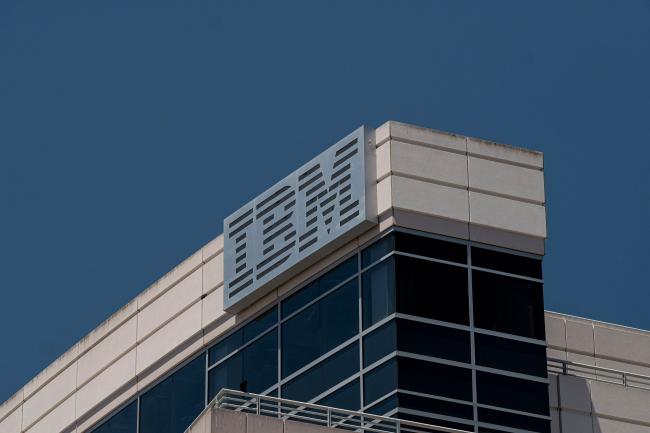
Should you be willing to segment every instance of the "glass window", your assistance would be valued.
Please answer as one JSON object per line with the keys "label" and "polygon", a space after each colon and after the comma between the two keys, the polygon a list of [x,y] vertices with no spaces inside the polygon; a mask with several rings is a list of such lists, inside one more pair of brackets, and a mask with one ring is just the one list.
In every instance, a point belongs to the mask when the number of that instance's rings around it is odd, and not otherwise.
{"label": "glass window", "polygon": [[461,400],[472,401],[472,371],[469,369],[403,357],[398,357],[398,381],[400,389],[402,389]]}
{"label": "glass window", "polygon": [[358,289],[357,280],[354,279],[313,305],[294,316],[282,325],[282,368],[284,378],[310,362],[349,339],[358,333]]}
{"label": "glass window", "polygon": [[472,276],[473,282],[473,297],[475,326],[480,328],[523,336],[541,340],[545,340],[544,321],[544,308],[542,284],[522,279],[473,270]]}
{"label": "glass window", "polygon": [[209,399],[211,400],[222,388],[238,390],[255,393],[261,393],[277,383],[278,343],[277,330],[273,330],[241,351],[211,369],[208,374]]}
{"label": "glass window", "polygon": [[[483,408],[478,408],[478,416],[479,422],[500,425],[513,428],[522,429],[535,432],[544,433],[550,433],[550,421],[545,419],[537,418],[521,415],[503,412],[501,411]],[[495,431],[494,430],[481,429],[480,432]]]}
{"label": "glass window", "polygon": [[473,420],[473,406],[470,404],[464,404],[451,402],[443,400],[411,395],[409,394],[401,393],[398,395],[399,403],[399,407],[428,413]]}
{"label": "glass window", "polygon": [[141,396],[140,401],[140,433],[182,433],[204,408],[205,404],[205,357],[204,353]]}
{"label": "glass window", "polygon": [[364,329],[368,328],[382,319],[395,312],[395,275],[394,256],[374,266],[363,274],[362,281],[363,292],[362,296],[363,302],[363,323]]}
{"label": "glass window", "polygon": [[468,424],[440,419],[434,415],[430,416],[432,417],[415,415],[411,413],[404,412],[400,412],[394,416],[401,419],[403,419],[426,424],[451,428],[468,432],[471,432],[473,429],[472,425],[468,423]]}
{"label": "glass window", "polygon": [[528,343],[476,333],[475,338],[476,361],[478,365],[543,377],[547,378],[547,365],[546,346]]}
{"label": "glass window", "polygon": [[409,352],[429,356],[469,363],[471,362],[471,345],[469,332],[452,328],[417,322],[410,320],[398,319],[397,324],[397,346],[400,351]]}
{"label": "glass window", "polygon": [[361,407],[360,402],[360,381],[357,379],[348,384],[322,399],[317,403],[321,405],[336,408],[358,411]]}
{"label": "glass window", "polygon": [[399,256],[396,260],[397,298],[397,312],[444,321],[469,325],[468,277],[466,268],[451,265],[447,265],[409,257]]}
{"label": "glass window", "polygon": [[137,399],[118,412],[97,428],[91,431],[93,433],[137,433]]}
{"label": "glass window", "polygon": [[454,262],[467,264],[467,247],[465,244],[455,243],[407,233],[400,232],[396,233],[395,248],[398,251]]}
{"label": "glass window", "polygon": [[364,367],[366,367],[387,355],[397,350],[397,330],[395,321],[390,321],[390,322],[381,326],[365,336],[363,341]]}
{"label": "glass window", "polygon": [[359,370],[359,350],[357,342],[339,351],[289,382],[283,386],[282,393],[283,398],[306,402],[321,394],[351,376]]}
{"label": "glass window", "polygon": [[282,302],[282,318],[287,317],[302,307],[333,288],[358,272],[358,260],[356,255],[355,255],[339,265],[318,279],[292,295]]}
{"label": "glass window", "polygon": [[543,415],[549,415],[548,385],[544,383],[527,380],[479,371],[477,374],[477,390],[478,402],[482,404],[500,407]]}
{"label": "glass window", "polygon": [[361,254],[362,258],[362,269],[372,264],[388,254],[394,250],[394,234],[390,234],[379,240],[369,247],[363,250]]}
{"label": "glass window", "polygon": [[541,260],[482,248],[472,247],[471,251],[472,259],[472,266],[486,268],[508,273],[521,275],[541,279],[542,277],[542,262]]}
{"label": "glass window", "polygon": [[396,409],[398,407],[398,403],[397,394],[393,394],[367,409],[365,412],[372,414],[379,415],[381,416],[386,414],[392,410]]}
{"label": "glass window", "polygon": [[224,358],[228,355],[241,347],[245,344],[277,323],[277,307],[274,307],[256,318],[243,327],[215,345],[209,351],[209,364],[212,365]]}
{"label": "glass window", "polygon": [[398,374],[396,357],[375,368],[369,372],[364,374],[364,404],[370,404],[391,392],[397,389],[397,375]]}

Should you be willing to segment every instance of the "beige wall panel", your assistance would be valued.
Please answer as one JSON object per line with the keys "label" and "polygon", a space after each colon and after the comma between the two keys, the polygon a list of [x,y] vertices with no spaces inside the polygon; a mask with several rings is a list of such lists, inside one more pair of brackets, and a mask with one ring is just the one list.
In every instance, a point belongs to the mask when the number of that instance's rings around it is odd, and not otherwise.
{"label": "beige wall panel", "polygon": [[637,389],[596,381],[592,381],[591,386],[591,396],[593,408],[593,412],[599,415],[622,419],[627,419],[639,422],[650,424],[650,392],[643,390]]}
{"label": "beige wall panel", "polygon": [[376,172],[377,180],[381,179],[387,176],[391,173],[391,142],[387,142],[379,146],[376,150]]}
{"label": "beige wall panel", "polygon": [[137,348],[137,373],[139,374],[172,350],[201,330],[201,316],[202,306],[199,301],[187,310],[140,343]]}
{"label": "beige wall panel", "polygon": [[204,347],[202,334],[196,334],[181,345],[175,348],[164,356],[156,360],[154,364],[142,374],[138,374],[138,382],[137,384],[138,392],[142,392],[157,382],[165,378],[169,373],[180,365],[198,356],[201,351]]}
{"label": "beige wall panel", "polygon": [[567,354],[565,350],[560,350],[551,348],[547,348],[547,357],[550,358],[562,360],[566,360],[567,358]]}
{"label": "beige wall panel", "polygon": [[201,300],[202,306],[202,327],[204,328],[215,321],[223,317],[226,313],[223,309],[223,285],[211,293]]}
{"label": "beige wall panel", "polygon": [[80,433],[84,433],[89,429],[98,426],[98,423],[106,421],[108,417],[120,410],[123,405],[135,398],[137,391],[137,384],[134,383],[121,393],[115,397],[110,399],[110,401],[104,402],[98,407],[94,408],[91,412],[78,416],[77,427],[77,431]]}
{"label": "beige wall panel", "polygon": [[377,128],[375,130],[375,143],[378,145],[386,141],[390,138],[390,123],[392,122],[388,121],[390,122],[386,122]]}
{"label": "beige wall panel", "polygon": [[138,315],[138,341],[144,338],[160,326],[189,305],[200,299],[202,292],[202,273],[201,269],[197,269],[161,296],[140,311]]}
{"label": "beige wall panel", "polygon": [[203,262],[206,262],[220,252],[223,251],[223,235],[220,235],[215,238],[202,247],[201,252],[202,250],[202,256]]}
{"label": "beige wall panel", "polygon": [[134,316],[91,349],[79,358],[78,362],[77,381],[77,385],[80,386],[105,367],[111,363],[118,357],[136,345],[136,332],[137,318]]}
{"label": "beige wall panel", "polygon": [[[28,433],[59,433],[64,429],[74,424],[75,420],[75,397],[73,394],[38,422],[26,431]],[[23,424],[23,428],[26,428],[25,424]]]}
{"label": "beige wall panel", "polygon": [[214,343],[229,330],[235,326],[236,326],[236,318],[234,315],[226,314],[223,319],[223,322],[219,321],[217,326],[212,326],[208,329],[204,331],[203,338],[203,345],[206,346],[212,345]]}
{"label": "beige wall panel", "polygon": [[551,417],[551,433],[562,433],[560,427],[560,415],[558,410],[556,409],[552,409],[550,413]]}
{"label": "beige wall panel", "polygon": [[21,389],[15,393],[0,406],[0,420],[6,417],[10,412],[14,411],[17,407],[21,405],[23,401],[23,389]]}
{"label": "beige wall panel", "polygon": [[79,345],[77,343],[70,349],[56,360],[23,387],[24,395],[24,399],[28,398],[45,384],[61,373],[65,369],[75,362],[79,353]]}
{"label": "beige wall panel", "polygon": [[546,238],[546,229],[545,210],[544,206],[530,203],[526,203],[510,199],[470,191],[469,196],[471,215],[471,223],[528,235],[541,238]]}
{"label": "beige wall panel", "polygon": [[136,363],[136,349],[132,350],[116,361],[106,369],[77,391],[77,416],[81,416],[86,413],[109,395],[128,383],[136,379],[135,373]]}
{"label": "beige wall panel", "polygon": [[591,406],[590,385],[588,380],[580,377],[561,375],[558,376],[559,396],[560,405],[562,409],[569,409],[587,413],[591,412]]}
{"label": "beige wall panel", "polygon": [[566,327],[567,351],[576,352],[592,355],[594,354],[594,335],[593,326],[589,323],[580,322],[571,320],[566,320]]}
{"label": "beige wall panel", "polygon": [[465,137],[451,133],[444,132],[417,126],[390,121],[390,134],[391,138],[417,142],[443,148],[454,150],[458,152],[465,153],[467,148]]}
{"label": "beige wall panel", "polygon": [[639,363],[650,365],[650,336],[638,333],[627,332],[623,330],[596,325],[594,329],[595,351],[597,356],[611,357],[617,359],[628,360]]}
{"label": "beige wall panel", "polygon": [[525,165],[540,169],[543,169],[543,153],[523,148],[518,148],[474,138],[467,138],[467,150],[469,155],[475,155],[511,162]]}
{"label": "beige wall panel", "polygon": [[393,203],[392,196],[392,178],[393,177],[389,176],[378,182],[377,187],[377,214],[380,215],[388,211],[392,208]]}
{"label": "beige wall panel", "polygon": [[392,176],[392,186],[393,206],[398,209],[409,211],[461,221],[469,221],[469,211],[466,190],[439,185],[412,179],[403,178],[398,176]]}
{"label": "beige wall panel", "polygon": [[246,414],[243,413],[220,409],[216,409],[213,411],[212,424],[212,433],[219,433],[224,432],[231,433],[246,433]]}
{"label": "beige wall panel", "polygon": [[1,421],[0,422],[0,433],[18,433],[21,431],[22,419],[22,408],[18,407]]}
{"label": "beige wall panel", "polygon": [[297,421],[287,420],[285,423],[285,433],[333,433],[337,432],[337,430],[325,427],[313,425]]}
{"label": "beige wall panel", "polygon": [[204,264],[202,269],[203,275],[203,294],[207,293],[220,285],[224,284],[224,258],[223,253],[220,253]]}
{"label": "beige wall panel", "polygon": [[463,155],[420,145],[409,144],[394,140],[392,140],[390,161],[392,172],[396,174],[404,174],[425,179],[459,186],[464,188],[468,186],[467,165],[467,157]]}
{"label": "beige wall panel", "polygon": [[284,424],[282,420],[266,416],[261,416],[250,414],[247,417],[247,433],[283,433],[284,429]]}
{"label": "beige wall panel", "polygon": [[203,257],[202,250],[199,250],[186,259],[165,275],[149,287],[136,298],[138,303],[138,308],[142,309],[149,303],[167,290],[171,286],[183,279],[202,265]]}
{"label": "beige wall panel", "polygon": [[592,426],[592,419],[590,414],[576,413],[574,412],[562,411],[561,417],[562,433],[593,433]]}
{"label": "beige wall panel", "polygon": [[535,202],[541,204],[545,203],[544,176],[542,171],[474,157],[470,156],[467,161],[469,169],[469,187],[473,189],[504,195]]}
{"label": "beige wall panel", "polygon": [[[595,365],[602,367],[643,375],[650,377],[650,366],[644,366],[622,361],[617,361],[608,359],[600,358],[595,358]],[[634,380],[632,377],[630,380]]]}
{"label": "beige wall panel", "polygon": [[137,314],[137,300],[133,300],[112,315],[80,341],[78,350],[79,354],[82,354],[94,346],[117,328],[122,326],[125,322]]}
{"label": "beige wall panel", "polygon": [[29,426],[72,393],[73,393],[76,387],[76,372],[77,368],[76,363],[68,367],[50,382],[26,400],[23,406],[23,426]]}
{"label": "beige wall panel", "polygon": [[557,348],[566,348],[566,328],[564,320],[553,316],[545,315],[545,324],[546,340],[548,345]]}
{"label": "beige wall panel", "polygon": [[558,375],[549,375],[549,406],[552,408],[559,408],[558,391]]}
{"label": "beige wall panel", "polygon": [[621,421],[595,417],[593,420],[593,433],[648,433],[650,430],[650,426],[627,423],[623,421]]}

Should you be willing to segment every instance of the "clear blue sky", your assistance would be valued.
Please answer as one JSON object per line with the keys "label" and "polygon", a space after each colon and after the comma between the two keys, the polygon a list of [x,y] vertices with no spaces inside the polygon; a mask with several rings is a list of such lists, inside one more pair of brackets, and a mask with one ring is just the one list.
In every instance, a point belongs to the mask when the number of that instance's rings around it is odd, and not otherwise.
{"label": "clear blue sky", "polygon": [[173,266],[220,232],[223,217],[360,124],[376,126],[390,118],[545,151],[549,233],[545,272],[547,309],[650,329],[648,272],[650,257],[650,0],[602,1],[325,0],[321,1],[217,0],[1,0],[0,13],[0,402],[10,395],[75,342]]}

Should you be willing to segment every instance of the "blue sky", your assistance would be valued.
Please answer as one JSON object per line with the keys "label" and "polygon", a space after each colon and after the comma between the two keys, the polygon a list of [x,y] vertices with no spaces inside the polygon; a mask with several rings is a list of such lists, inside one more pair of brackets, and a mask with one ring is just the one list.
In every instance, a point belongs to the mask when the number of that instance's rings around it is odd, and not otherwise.
{"label": "blue sky", "polygon": [[375,126],[392,119],[545,151],[549,241],[545,267],[547,309],[650,329],[648,277],[650,201],[650,0],[592,1],[332,0],[323,1],[211,0],[3,0],[0,4],[0,339],[0,402],[6,398],[119,307],[221,231],[223,217],[362,123]]}

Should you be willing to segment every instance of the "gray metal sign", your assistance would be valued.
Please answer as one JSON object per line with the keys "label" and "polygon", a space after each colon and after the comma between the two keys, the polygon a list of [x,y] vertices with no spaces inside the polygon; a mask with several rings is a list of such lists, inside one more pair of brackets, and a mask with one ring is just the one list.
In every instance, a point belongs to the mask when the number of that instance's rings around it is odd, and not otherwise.
{"label": "gray metal sign", "polygon": [[231,312],[237,312],[281,283],[292,274],[296,273],[369,227],[376,222],[376,191],[374,131],[361,127],[251,201],[224,220],[224,308]]}

